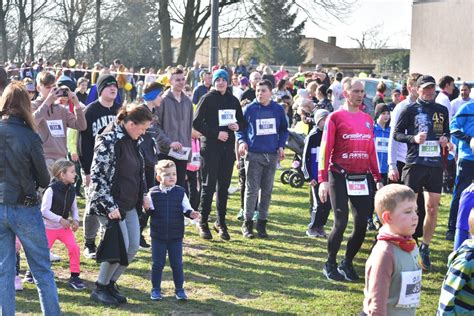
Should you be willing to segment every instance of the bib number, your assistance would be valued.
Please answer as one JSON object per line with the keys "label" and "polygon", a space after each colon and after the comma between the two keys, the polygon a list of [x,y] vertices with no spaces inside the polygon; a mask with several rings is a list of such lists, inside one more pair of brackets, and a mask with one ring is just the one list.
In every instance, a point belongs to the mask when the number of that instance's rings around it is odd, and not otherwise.
{"label": "bib number", "polygon": [[256,122],[256,134],[257,136],[264,135],[271,135],[276,134],[276,122],[275,118],[271,118],[267,119],[257,119]]}
{"label": "bib number", "polygon": [[440,157],[440,149],[439,142],[437,141],[425,141],[425,143],[419,145],[419,156],[422,157]]}
{"label": "bib number", "polygon": [[418,307],[420,302],[421,288],[422,270],[415,271],[409,271],[401,272],[401,287],[398,302],[396,306],[403,308],[409,308]]}
{"label": "bib number", "polygon": [[179,151],[173,150],[175,149],[170,148],[169,154],[168,154],[169,156],[178,160],[188,160],[189,154],[191,151],[191,147],[181,147],[183,148]]}
{"label": "bib number", "polygon": [[378,137],[380,138],[376,138],[376,151],[379,153],[388,153],[388,146],[389,138],[383,137]]}
{"label": "bib number", "polygon": [[369,189],[368,185],[367,176],[365,175],[361,175],[357,176],[347,176],[346,180],[346,184],[347,192],[349,196],[368,196],[369,194]]}
{"label": "bib number", "polygon": [[219,126],[228,126],[229,124],[237,122],[236,117],[236,110],[230,109],[226,109],[228,110],[220,110],[218,111],[219,121]]}
{"label": "bib number", "polygon": [[50,132],[51,136],[56,137],[65,137],[65,133],[62,120],[46,120],[47,125]]}
{"label": "bib number", "polygon": [[199,168],[201,164],[201,160],[200,153],[198,152],[193,152],[192,155],[191,162],[190,164],[194,167],[195,167]]}

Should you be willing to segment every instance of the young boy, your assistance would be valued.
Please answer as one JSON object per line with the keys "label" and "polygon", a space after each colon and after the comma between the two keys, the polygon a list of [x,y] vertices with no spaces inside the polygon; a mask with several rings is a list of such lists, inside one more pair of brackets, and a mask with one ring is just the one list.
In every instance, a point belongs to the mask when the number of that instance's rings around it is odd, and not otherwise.
{"label": "young boy", "polygon": [[309,237],[327,237],[324,227],[327,221],[331,209],[331,205],[329,201],[322,203],[318,195],[319,184],[317,180],[318,174],[318,157],[325,121],[330,112],[324,109],[318,109],[314,115],[314,126],[306,138],[303,152],[302,163],[302,169],[306,180],[310,180],[310,223],[306,232]]}
{"label": "young boy", "polygon": [[448,261],[448,269],[441,291],[437,315],[471,315],[474,308],[474,279],[472,276],[474,272],[474,239],[471,238],[474,236],[474,212],[471,208],[468,221],[471,239],[466,239],[459,248],[450,255]]}
{"label": "young boy", "polygon": [[155,186],[150,189],[148,196],[151,201],[151,206],[148,212],[151,218],[150,227],[150,233],[152,240],[152,283],[151,300],[162,300],[161,289],[162,272],[165,265],[167,251],[173,274],[176,299],[181,300],[187,300],[188,298],[183,288],[184,278],[182,259],[182,245],[184,234],[184,216],[193,219],[199,218],[200,214],[193,210],[183,188],[176,185],[177,177],[176,167],[174,162],[170,160],[161,160],[155,165],[156,178],[160,185]]}
{"label": "young boy", "polygon": [[366,263],[365,276],[364,300],[363,311],[365,315],[414,315],[420,302],[421,284],[421,277],[422,271],[418,262],[418,249],[412,235],[415,231],[418,222],[416,196],[414,192],[407,186],[396,184],[390,184],[379,190],[375,196],[375,209],[383,225],[379,232],[376,243]]}
{"label": "young boy", "polygon": [[[469,238],[469,227],[468,220],[471,213],[474,208],[474,184],[472,184],[464,190],[461,195],[457,217],[456,229],[455,233],[454,246],[455,251],[462,245],[465,240]],[[473,235],[471,230],[471,239]]]}

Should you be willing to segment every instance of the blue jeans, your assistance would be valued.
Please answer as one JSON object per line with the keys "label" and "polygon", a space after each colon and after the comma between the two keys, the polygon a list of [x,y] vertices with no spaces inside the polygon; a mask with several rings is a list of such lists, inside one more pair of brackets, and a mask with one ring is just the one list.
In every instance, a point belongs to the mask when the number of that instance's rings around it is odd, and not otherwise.
{"label": "blue jeans", "polygon": [[37,286],[42,312],[46,315],[61,315],[57,290],[50,262],[48,244],[41,212],[38,206],[28,207],[19,205],[15,206],[0,204],[0,313],[2,315],[15,315],[15,291],[14,287],[16,254],[15,245],[15,234],[19,238],[26,255],[29,267],[34,277]]}
{"label": "blue jeans", "polygon": [[154,238],[152,238],[152,258],[153,262],[152,267],[152,287],[155,289],[161,289],[162,272],[166,262],[166,256],[168,252],[170,264],[173,274],[173,278],[176,291],[183,289],[184,280],[184,276],[182,258],[182,239],[169,241],[165,241]]}

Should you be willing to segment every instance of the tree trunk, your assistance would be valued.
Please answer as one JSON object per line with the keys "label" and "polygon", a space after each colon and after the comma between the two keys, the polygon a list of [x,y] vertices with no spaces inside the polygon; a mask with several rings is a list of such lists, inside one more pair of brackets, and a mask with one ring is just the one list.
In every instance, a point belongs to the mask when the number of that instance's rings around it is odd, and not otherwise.
{"label": "tree trunk", "polygon": [[68,38],[66,42],[65,46],[62,53],[62,57],[63,59],[67,59],[74,58],[75,56],[75,42],[77,37],[77,33],[75,32],[68,32]]}
{"label": "tree trunk", "polygon": [[161,58],[162,66],[165,67],[172,64],[172,60],[171,37],[170,15],[169,13],[168,6],[169,0],[159,0],[159,7],[158,18],[159,16],[161,39],[160,37],[161,54]]}
{"label": "tree trunk", "polygon": [[3,15],[1,16],[0,17],[0,31],[2,43],[2,55],[3,61],[4,63],[8,61],[8,45],[7,34],[5,16]]}
{"label": "tree trunk", "polygon": [[183,22],[183,26],[179,54],[177,60],[177,64],[184,65],[188,58],[190,47],[192,42],[195,37],[194,24],[194,0],[187,0],[186,9]]}
{"label": "tree trunk", "polygon": [[30,20],[28,27],[27,34],[29,41],[29,58],[32,60],[34,60],[34,38],[33,34],[34,26],[34,15],[35,1],[33,0],[31,0],[31,4],[30,2],[31,7]]}
{"label": "tree trunk", "polygon": [[93,57],[95,61],[101,60],[100,59],[100,54],[101,48],[100,50],[101,36],[101,0],[96,0],[95,5],[96,3],[96,15],[95,36],[95,43],[93,47]]}

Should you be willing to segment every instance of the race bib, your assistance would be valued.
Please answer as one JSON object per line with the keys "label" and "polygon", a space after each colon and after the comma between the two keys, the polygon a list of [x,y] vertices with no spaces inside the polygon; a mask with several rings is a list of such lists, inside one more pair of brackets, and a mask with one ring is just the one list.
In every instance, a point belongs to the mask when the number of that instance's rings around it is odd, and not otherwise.
{"label": "race bib", "polygon": [[225,110],[220,110],[218,111],[219,121],[219,126],[228,126],[229,124],[237,122],[236,117],[236,110],[231,109],[227,109]]}
{"label": "race bib", "polygon": [[192,155],[191,162],[190,164],[195,167],[200,167],[201,161],[200,153],[198,152],[193,152]]}
{"label": "race bib", "polygon": [[401,272],[401,286],[398,303],[397,303],[396,307],[405,308],[411,308],[418,307],[420,303],[421,287],[422,271],[421,269],[416,271],[409,271]]}
{"label": "race bib", "polygon": [[388,153],[388,146],[389,138],[383,137],[380,137],[376,138],[376,151],[379,153]]}
{"label": "race bib", "polygon": [[172,148],[171,147],[168,156],[169,154],[169,156],[178,160],[188,160],[189,154],[191,151],[191,147],[181,147],[183,148],[179,151],[175,150]]}
{"label": "race bib", "polygon": [[346,179],[346,182],[347,192],[349,196],[367,196],[369,195],[369,191],[367,177],[366,177],[362,180]]}
{"label": "race bib", "polygon": [[425,141],[425,143],[419,145],[419,156],[422,157],[440,157],[440,149],[439,142],[437,141]]}
{"label": "race bib", "polygon": [[267,119],[257,119],[256,122],[256,134],[257,136],[262,135],[269,135],[276,134],[276,122],[275,118],[271,118]]}
{"label": "race bib", "polygon": [[46,120],[47,125],[51,135],[54,137],[65,137],[65,133],[62,120]]}

